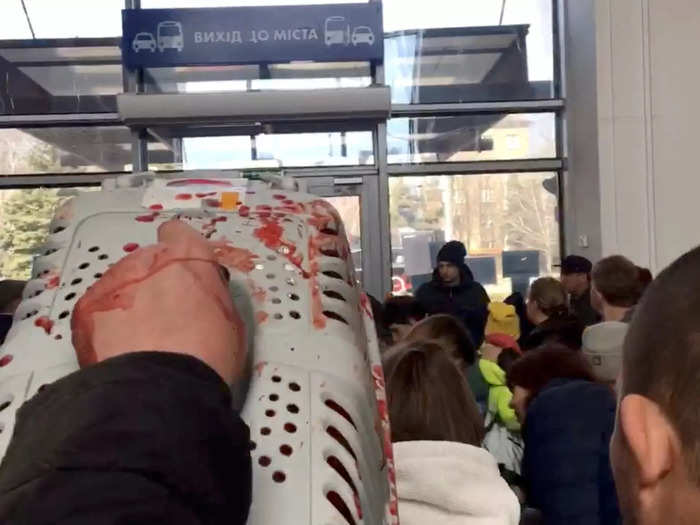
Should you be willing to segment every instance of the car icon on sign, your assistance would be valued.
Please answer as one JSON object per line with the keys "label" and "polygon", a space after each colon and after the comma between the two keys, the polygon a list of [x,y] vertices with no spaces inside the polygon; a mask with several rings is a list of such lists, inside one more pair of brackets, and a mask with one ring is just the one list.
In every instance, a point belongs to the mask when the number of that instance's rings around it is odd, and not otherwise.
{"label": "car icon on sign", "polygon": [[154,36],[150,33],[146,32],[143,32],[136,34],[132,44],[133,51],[137,53],[141,50],[150,50],[151,52],[155,52],[157,45]]}
{"label": "car icon on sign", "polygon": [[364,44],[373,45],[375,40],[374,34],[370,28],[366,26],[359,26],[354,29],[351,39],[353,45],[356,46],[360,44]]}

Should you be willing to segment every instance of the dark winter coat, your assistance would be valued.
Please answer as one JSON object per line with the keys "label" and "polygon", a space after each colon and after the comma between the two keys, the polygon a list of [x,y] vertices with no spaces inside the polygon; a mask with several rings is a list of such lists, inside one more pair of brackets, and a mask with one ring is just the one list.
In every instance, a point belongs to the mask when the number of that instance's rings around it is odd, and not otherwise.
{"label": "dark winter coat", "polygon": [[532,350],[546,344],[560,344],[568,347],[574,350],[580,350],[582,343],[582,335],[584,328],[583,324],[573,315],[566,313],[552,316],[536,327],[525,338],[521,338],[520,345],[524,351]]}
{"label": "dark winter coat", "polygon": [[475,281],[472,273],[465,264],[461,268],[461,281],[459,285],[454,287],[445,286],[441,280],[437,268],[433,274],[433,279],[429,282],[422,285],[416,293],[416,298],[422,307],[429,315],[442,314],[449,314],[461,320],[469,331],[477,348],[482,344],[484,337],[484,331],[488,316],[487,304],[491,301],[482,285]]}
{"label": "dark winter coat", "polygon": [[171,353],[144,352],[117,357],[69,375],[46,388],[20,408],[14,434],[0,469],[0,523],[30,525],[48,524],[95,525],[131,523],[168,523],[172,525],[236,525],[245,523],[251,501],[251,465],[248,428],[231,409],[231,396],[227,386],[213,370],[195,358]]}
{"label": "dark winter coat", "polygon": [[541,509],[545,525],[617,525],[620,520],[614,482],[609,461],[609,444],[613,430],[616,404],[613,393],[607,386],[581,380],[555,379],[545,386],[529,405],[523,430],[525,446],[522,473],[525,480],[529,506]]}

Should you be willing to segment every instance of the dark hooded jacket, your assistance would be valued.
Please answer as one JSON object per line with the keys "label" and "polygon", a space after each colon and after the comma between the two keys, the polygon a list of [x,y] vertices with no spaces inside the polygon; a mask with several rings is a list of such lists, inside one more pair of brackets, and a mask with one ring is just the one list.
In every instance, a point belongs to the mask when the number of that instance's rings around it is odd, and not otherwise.
{"label": "dark hooded jacket", "polygon": [[460,267],[461,280],[459,285],[453,287],[445,286],[440,278],[438,270],[434,270],[432,280],[422,285],[416,293],[416,298],[428,315],[441,314],[449,314],[461,320],[469,331],[474,343],[478,347],[482,344],[484,337],[484,332],[488,314],[487,306],[490,301],[489,297],[482,285],[474,280],[472,271],[463,263]]}
{"label": "dark hooded jacket", "polygon": [[525,351],[532,350],[546,344],[560,344],[575,350],[580,350],[582,343],[582,334],[585,327],[575,316],[563,311],[562,313],[551,316],[541,324],[537,326],[525,337],[521,338],[520,343],[521,348]]}

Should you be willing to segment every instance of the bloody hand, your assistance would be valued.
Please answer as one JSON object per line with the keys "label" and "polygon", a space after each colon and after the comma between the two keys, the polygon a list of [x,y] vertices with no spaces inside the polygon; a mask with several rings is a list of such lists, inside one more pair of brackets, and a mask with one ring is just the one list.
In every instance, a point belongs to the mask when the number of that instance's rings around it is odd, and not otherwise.
{"label": "bloody hand", "polygon": [[158,231],[158,243],[138,250],[125,257],[106,272],[85,294],[76,304],[71,321],[74,345],[80,366],[85,366],[125,353],[141,351],[163,351],[192,355],[212,367],[229,385],[238,379],[245,361],[246,347],[245,327],[234,307],[211,244],[192,228],[175,219],[161,225]]}

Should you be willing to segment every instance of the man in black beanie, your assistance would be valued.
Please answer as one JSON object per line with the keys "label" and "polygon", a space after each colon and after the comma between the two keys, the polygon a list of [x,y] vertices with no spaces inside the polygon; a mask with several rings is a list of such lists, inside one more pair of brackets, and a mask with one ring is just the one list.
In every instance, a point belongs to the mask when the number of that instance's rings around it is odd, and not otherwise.
{"label": "man in black beanie", "polygon": [[450,314],[461,320],[469,331],[474,343],[478,347],[483,343],[484,331],[488,315],[487,305],[490,301],[488,296],[482,285],[474,280],[473,274],[464,261],[467,254],[464,244],[458,241],[450,241],[440,249],[437,259],[438,264],[433,273],[433,279],[420,287],[416,293],[416,299],[423,308],[429,315],[440,314]]}

